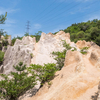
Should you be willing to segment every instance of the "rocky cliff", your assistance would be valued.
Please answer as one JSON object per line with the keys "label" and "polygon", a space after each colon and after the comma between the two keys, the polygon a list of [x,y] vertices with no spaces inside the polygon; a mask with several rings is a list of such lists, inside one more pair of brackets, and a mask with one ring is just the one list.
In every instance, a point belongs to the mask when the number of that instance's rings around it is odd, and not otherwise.
{"label": "rocky cliff", "polygon": [[[9,46],[5,54],[3,68],[2,73],[8,74],[10,71],[14,71],[13,66],[14,64],[15,66],[18,62],[23,61],[26,65],[27,63],[27,67],[31,64],[38,64],[42,65],[48,63],[56,63],[51,53],[54,51],[60,51],[60,52],[64,50],[64,48],[62,44],[62,40],[65,40],[71,47],[75,47],[76,49],[76,51],[68,50],[66,54],[64,65],[64,67],[59,71],[57,71],[53,80],[50,81],[51,85],[48,85],[48,83],[45,83],[43,87],[36,93],[36,95],[30,98],[24,99],[25,100],[91,100],[91,96],[98,90],[98,84],[100,80],[100,47],[95,44],[96,43],[83,41],[78,41],[76,44],[70,41],[70,35],[69,33],[65,33],[62,31],[61,31],[55,35],[51,34],[53,33],[47,33],[49,34],[42,33],[41,36],[40,40],[37,44],[34,38],[29,37],[31,36],[25,37],[24,36],[22,40],[16,40],[14,46]],[[82,54],[81,51],[82,47],[83,49],[84,47],[88,47],[87,51],[86,49],[86,54]]]}
{"label": "rocky cliff", "polygon": [[[62,40],[66,40],[67,43],[71,43],[70,40],[70,36],[68,32],[67,34],[62,31],[61,31],[55,35],[51,34],[53,33],[47,33],[49,34],[42,33],[40,40],[37,44],[34,36],[34,38],[33,38],[29,36],[25,37],[24,36],[22,40],[19,40],[17,39],[14,45],[15,46],[8,46],[7,50],[4,57],[3,69],[3,73],[7,74],[12,71],[14,71],[13,65],[19,64],[17,63],[21,61],[23,61],[28,67],[31,64],[38,64],[42,65],[47,63],[56,63],[56,62],[52,56],[51,52],[52,53],[54,51],[61,51],[65,48],[62,45]],[[73,42],[72,46],[76,46]]]}
{"label": "rocky cliff", "polygon": [[[64,65],[64,66],[60,71],[56,72],[55,77],[52,81],[51,79],[51,84],[49,87],[48,83],[44,83],[46,84],[36,93],[36,95],[31,98],[30,98],[26,100],[99,100],[100,98],[100,96],[94,99],[94,96],[93,96],[98,90],[98,84],[100,80],[100,47],[96,45],[96,44],[92,42],[78,41],[76,44],[78,48],[89,47],[88,51],[87,49],[87,54],[84,55],[78,51],[74,51],[68,50],[66,54]],[[98,93],[100,93],[99,91]]]}

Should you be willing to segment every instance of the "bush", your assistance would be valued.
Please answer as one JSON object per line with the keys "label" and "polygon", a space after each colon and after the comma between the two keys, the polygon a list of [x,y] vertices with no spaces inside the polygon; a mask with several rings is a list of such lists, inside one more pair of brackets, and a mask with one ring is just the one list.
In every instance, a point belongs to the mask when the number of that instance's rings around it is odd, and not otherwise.
{"label": "bush", "polygon": [[65,47],[65,49],[61,52],[57,51],[59,52],[52,52],[53,55],[56,55],[56,57],[54,58],[57,62],[56,68],[58,69],[56,70],[61,70],[61,69],[64,65],[65,57],[67,50],[70,50],[71,48],[72,47],[68,44],[67,44],[65,40],[61,40],[63,41],[63,47]]}
{"label": "bush", "polygon": [[68,44],[67,44],[65,40],[61,40],[63,41],[63,47],[64,47],[68,50],[72,49],[70,48],[72,47]]}
{"label": "bush", "polygon": [[83,47],[80,52],[83,54],[87,54],[87,49],[88,51],[89,47]]}
{"label": "bush", "polygon": [[30,53],[31,58],[35,57],[34,56],[33,53]]}
{"label": "bush", "polygon": [[57,62],[56,68],[58,69],[56,70],[61,70],[61,69],[64,65],[65,58],[66,52],[66,50],[62,51],[64,52],[53,52],[52,54],[57,56],[54,58]]}
{"label": "bush", "polygon": [[57,66],[53,63],[47,63],[49,64],[44,64],[44,66],[37,64],[39,65],[33,64],[31,64],[31,67],[28,67],[28,71],[31,73],[35,72],[33,71],[35,70],[39,79],[40,82],[41,80],[41,85],[42,87],[44,83],[49,81],[53,78],[56,71],[56,67],[54,66]]}
{"label": "bush", "polygon": [[4,52],[0,51],[0,66],[2,64],[4,56]]}
{"label": "bush", "polygon": [[[16,66],[13,67],[15,68],[17,72],[12,72],[8,75],[2,74],[1,75],[4,79],[5,80],[1,80],[0,83],[0,90],[1,88],[0,93],[0,98],[3,99],[3,98],[7,100],[17,100],[19,96],[20,96],[28,90],[35,86],[36,84],[36,76],[33,71],[33,75],[32,76],[28,76],[29,73],[24,71],[27,69],[26,68],[26,65],[22,65],[24,64],[21,62]],[[12,79],[8,77],[11,76],[12,76]]]}
{"label": "bush", "polygon": [[8,41],[6,40],[2,40],[2,45],[5,46],[9,45]]}

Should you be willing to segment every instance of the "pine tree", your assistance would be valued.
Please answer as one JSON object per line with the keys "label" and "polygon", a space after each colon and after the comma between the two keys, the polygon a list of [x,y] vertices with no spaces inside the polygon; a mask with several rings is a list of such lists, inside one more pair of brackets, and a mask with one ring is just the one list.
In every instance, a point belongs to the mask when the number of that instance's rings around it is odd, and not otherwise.
{"label": "pine tree", "polygon": [[[6,13],[4,17],[4,15],[0,15],[0,24],[4,24],[5,20],[6,20],[7,12]],[[0,32],[0,38],[1,40],[1,35],[4,35],[3,29],[1,29]]]}
{"label": "pine tree", "polygon": [[[8,75],[2,74],[1,75],[4,79],[5,80],[1,80],[0,83],[0,99],[4,99],[3,98],[7,100],[17,100],[19,96],[20,96],[25,93],[25,92],[31,88],[33,88],[36,84],[36,76],[33,71],[33,74],[30,76],[27,75],[29,74],[28,71],[24,71],[26,70],[26,65],[23,65],[23,62],[21,62],[16,66],[13,67],[15,68],[17,72],[12,72]],[[13,78],[9,78],[9,76],[11,77]]]}

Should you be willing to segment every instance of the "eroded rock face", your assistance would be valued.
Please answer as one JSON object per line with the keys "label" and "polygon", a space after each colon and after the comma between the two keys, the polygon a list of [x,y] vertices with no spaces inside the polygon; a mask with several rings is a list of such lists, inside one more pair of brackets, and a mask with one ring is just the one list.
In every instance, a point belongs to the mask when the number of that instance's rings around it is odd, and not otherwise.
{"label": "eroded rock face", "polygon": [[100,69],[100,48],[96,48],[98,49],[93,49],[91,52],[89,60],[90,60],[91,64],[97,68],[99,71]]}
{"label": "eroded rock face", "polygon": [[82,49],[84,47],[91,47],[91,43],[90,42],[86,42],[84,39],[83,41],[79,40],[79,42],[78,40],[76,44],[78,48]]}
{"label": "eroded rock face", "polygon": [[[96,92],[97,92],[98,88],[98,84],[100,80],[100,69],[99,71],[97,66],[96,68],[96,66],[99,60],[100,54],[99,52],[100,50],[99,48],[94,48],[94,46],[89,48],[89,53],[86,55],[81,54],[79,51],[67,51],[65,61],[64,66],[60,71],[56,72],[55,77],[52,81],[51,79],[51,86],[48,86],[47,82],[39,91],[38,91],[36,95],[31,98],[27,99],[28,100],[94,100],[90,98],[93,96],[92,95]],[[91,63],[92,61],[93,63],[93,64]]]}
{"label": "eroded rock face", "polygon": [[67,66],[71,64],[78,63],[81,61],[82,61],[82,54],[80,52],[76,51],[69,51],[71,50],[67,51],[65,59],[65,63],[64,66]]}
{"label": "eroded rock face", "polygon": [[25,37],[21,40],[23,41],[17,39],[14,46],[8,46],[6,53],[5,52],[3,67],[4,65],[4,72],[3,73],[7,74],[12,71],[16,71],[15,70],[13,67],[13,65],[16,65],[21,61],[28,66],[30,65],[31,61],[31,55],[30,55],[35,48],[34,49],[35,45],[34,47],[35,44],[34,39],[30,37]]}
{"label": "eroded rock face", "polygon": [[[62,44],[62,40],[64,40],[68,43],[69,43],[71,47],[75,47],[77,50],[78,51],[73,51],[69,50],[67,51],[65,59],[64,66],[60,71],[56,72],[55,77],[51,82],[51,86],[50,84],[49,86],[47,82],[36,94],[36,95],[31,98],[25,100],[91,100],[91,97],[93,93],[97,91],[97,87],[100,80],[100,69],[99,71],[100,63],[100,48],[93,43],[92,42],[80,41],[76,43],[76,44],[70,41],[70,37],[69,33],[66,34],[65,32],[61,31],[55,35],[51,34],[53,33],[47,33],[49,34],[42,33],[40,40],[38,43],[36,43],[35,38],[27,37],[25,37],[21,40],[16,40],[15,45],[13,46],[9,46],[7,50],[5,55],[4,66],[4,73],[8,74],[10,71],[14,71],[13,66],[14,65],[15,65],[20,61],[22,61],[27,64],[27,66],[31,64],[39,64],[43,65],[45,63],[56,63],[51,53],[54,51],[63,51],[64,49],[63,45]],[[80,49],[84,47],[90,47],[88,52],[87,55],[84,55],[80,53]],[[26,94],[19,98],[19,100],[22,100],[20,99],[28,96],[26,96],[27,92]],[[30,53],[32,53],[34,57],[31,59]],[[35,89],[38,89],[40,85],[37,85],[39,86]]]}
{"label": "eroded rock face", "polygon": [[[5,59],[3,65],[3,69],[4,69],[3,73],[7,74],[12,71],[15,71],[13,67],[13,65],[17,65],[20,61],[24,62],[25,65],[26,63],[28,67],[31,64],[29,63],[34,64],[39,64],[43,65],[45,62],[45,64],[48,63],[56,63],[56,60],[55,62],[53,55],[52,57],[52,52],[55,51],[63,51],[64,49],[63,45],[61,44],[63,43],[62,40],[64,40],[68,43],[72,45],[72,47],[76,47],[77,48],[75,44],[76,43],[71,43],[70,38],[70,37],[69,33],[66,34],[65,32],[61,31],[55,35],[51,34],[53,33],[47,33],[49,34],[42,33],[40,40],[38,43],[36,43],[35,38],[31,38],[30,36],[25,37],[24,36],[22,40],[19,40],[17,39],[14,45],[15,46],[8,46],[7,51],[6,51],[4,59]],[[20,99],[28,96],[31,95],[26,92],[26,94],[20,97],[19,100],[22,100]],[[40,86],[40,83],[38,83],[38,87],[36,87],[37,90]],[[31,58],[30,54],[32,53],[33,54],[33,58]],[[29,90],[32,91],[34,90]]]}
{"label": "eroded rock face", "polygon": [[62,40],[65,40],[67,44],[68,42],[70,44],[71,43],[70,38],[70,37],[69,33],[66,34],[65,32],[61,31],[55,35],[51,34],[53,33],[47,33],[49,34],[42,33],[41,36],[40,40],[35,46],[35,50],[33,52],[34,56],[32,60],[32,63],[36,64],[40,64],[43,65],[45,63],[56,63],[56,62],[53,57],[52,52],[55,51],[63,51],[64,49],[63,45],[61,44],[63,43]]}
{"label": "eroded rock face", "polygon": [[[7,40],[10,46],[11,44],[11,35],[8,35],[8,39]],[[3,36],[1,36],[1,39],[5,40],[5,37]]]}

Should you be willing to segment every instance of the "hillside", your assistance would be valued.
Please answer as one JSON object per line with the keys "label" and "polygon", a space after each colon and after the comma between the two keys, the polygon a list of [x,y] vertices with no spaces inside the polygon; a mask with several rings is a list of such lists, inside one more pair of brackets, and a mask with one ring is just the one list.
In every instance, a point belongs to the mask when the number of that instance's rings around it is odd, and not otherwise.
{"label": "hillside", "polygon": [[[71,39],[71,41],[76,42],[79,40],[92,41],[96,43],[96,44],[100,46],[100,20],[96,19],[95,19],[91,21],[90,20],[86,22],[77,23],[73,24],[67,28],[63,30],[65,33],[70,33]],[[55,34],[58,32],[53,33]]]}
{"label": "hillside", "polygon": [[[12,39],[13,43],[12,45],[8,45],[4,55],[3,63],[1,63],[0,70],[1,75],[0,78],[0,84],[2,89],[3,84],[7,78],[3,81],[2,80],[2,74],[7,75],[9,76],[8,79],[8,85],[11,90],[7,89],[5,84],[5,89],[12,94],[12,98],[14,94],[16,96],[14,92],[17,94],[16,90],[21,89],[22,84],[18,85],[21,81],[24,85],[31,85],[27,88],[25,88],[25,93],[23,90],[23,94],[19,94],[17,98],[17,100],[92,100],[100,100],[98,99],[94,99],[95,97],[95,93],[97,93],[96,95],[99,99],[99,90],[98,86],[100,79],[100,47],[98,46],[100,42],[100,29],[99,25],[100,21],[98,20],[92,20],[94,21],[90,21],[82,23],[74,24],[63,31],[59,31],[59,32],[54,34],[50,33],[47,34],[42,32],[41,37],[40,35],[34,36],[30,35],[16,38]],[[22,80],[18,81],[18,84],[15,82],[13,82],[13,77],[8,75],[10,75],[11,72],[14,76],[16,82],[16,77],[18,78],[19,73],[18,74],[16,70],[14,66],[18,67],[19,62],[24,62],[22,63],[27,65],[26,66],[27,74],[25,70],[24,72],[22,67],[22,69],[18,68],[26,75],[24,78],[26,83],[23,83],[23,77]],[[33,82],[34,84],[32,88],[30,86],[33,84],[27,84],[30,82],[32,83],[30,77],[33,78]],[[4,92],[6,93],[3,88],[1,93],[0,91],[0,95]],[[11,84],[9,80],[10,80],[15,84]],[[27,82],[26,78],[28,79],[29,77],[29,82]],[[11,99],[15,100],[15,98]]]}
{"label": "hillside", "polygon": [[76,43],[76,47],[80,49],[84,47],[89,47],[88,51],[87,49],[87,54],[83,54],[79,52],[81,51],[74,51],[68,50],[65,57],[64,66],[60,71],[56,72],[54,79],[49,82],[52,84],[45,83],[45,85],[41,88],[40,89],[36,94],[36,95],[31,98],[24,100],[100,100],[98,99],[94,99],[93,97],[97,91],[99,94],[98,90],[98,86],[100,79],[100,47],[96,45],[96,44],[92,42],[79,41]]}

